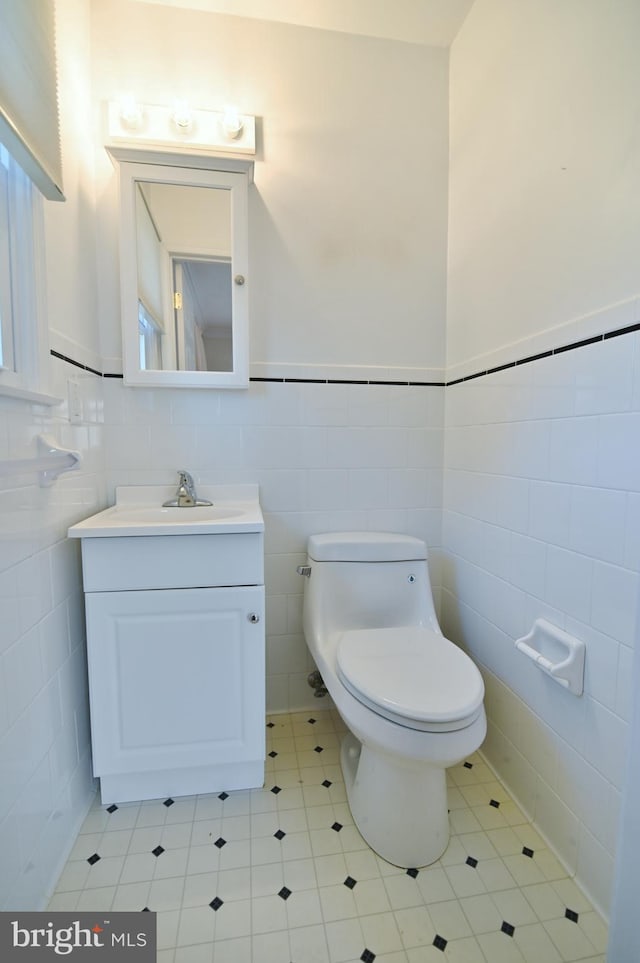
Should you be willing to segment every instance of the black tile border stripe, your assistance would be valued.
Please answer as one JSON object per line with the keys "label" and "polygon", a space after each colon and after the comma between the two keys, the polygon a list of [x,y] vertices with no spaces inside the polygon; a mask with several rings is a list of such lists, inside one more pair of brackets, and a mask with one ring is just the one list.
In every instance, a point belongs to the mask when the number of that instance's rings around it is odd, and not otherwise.
{"label": "black tile border stripe", "polygon": [[256,376],[249,379],[251,383],[285,383],[290,384],[294,383],[336,385],[367,385],[390,386],[413,386],[445,387],[446,383],[442,381],[412,381],[351,379],[324,379],[293,377],[280,377]]}
{"label": "black tile border stripe", "polygon": [[[574,342],[485,369],[448,381],[410,381],[371,379],[348,379],[258,376],[250,377],[250,383],[311,384],[338,385],[364,385],[418,387],[450,387],[535,361],[571,351],[589,345],[632,333],[640,331],[640,321],[630,325]],[[51,349],[50,354],[58,359],[103,378],[123,379],[123,374],[117,373],[102,372]]]}
{"label": "black tile border stripe", "polygon": [[484,370],[446,382],[444,386],[448,387],[514,367],[581,348],[582,347],[635,332],[640,331],[640,321],[630,325],[554,348],[540,353],[528,356]]}
{"label": "black tile border stripe", "polygon": [[51,348],[50,354],[58,359],[63,361],[83,370],[91,372],[99,377],[104,377],[103,373],[92,367],[77,361]]}

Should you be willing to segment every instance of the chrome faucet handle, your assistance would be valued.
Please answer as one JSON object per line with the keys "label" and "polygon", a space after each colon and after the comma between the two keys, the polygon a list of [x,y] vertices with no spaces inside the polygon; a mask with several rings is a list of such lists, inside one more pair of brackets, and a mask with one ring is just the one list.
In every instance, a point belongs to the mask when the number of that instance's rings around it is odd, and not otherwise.
{"label": "chrome faucet handle", "polygon": [[179,470],[179,487],[183,487],[187,489],[190,493],[194,493],[195,486],[193,478],[189,472],[183,470]]}
{"label": "chrome faucet handle", "polygon": [[177,507],[182,508],[212,506],[212,502],[205,499],[199,499],[196,494],[194,481],[189,472],[182,470],[178,470],[179,480],[175,497],[163,503],[163,507]]}

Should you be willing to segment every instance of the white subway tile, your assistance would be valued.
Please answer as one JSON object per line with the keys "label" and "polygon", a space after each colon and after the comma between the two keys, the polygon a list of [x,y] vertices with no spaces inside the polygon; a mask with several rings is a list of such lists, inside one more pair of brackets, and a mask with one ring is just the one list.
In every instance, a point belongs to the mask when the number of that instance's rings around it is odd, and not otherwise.
{"label": "white subway tile", "polygon": [[570,873],[575,873],[578,861],[578,852],[580,836],[580,824],[577,818],[553,790],[540,780],[534,818],[537,827],[553,846]]}
{"label": "white subway tile", "polygon": [[546,574],[546,557],[547,545],[541,540],[512,532],[510,546],[510,555],[509,578],[514,585],[539,598],[544,597]]}
{"label": "white subway tile", "polygon": [[348,504],[349,474],[346,469],[313,469],[306,472],[306,508],[315,511],[342,509]]}
{"label": "white subway tile", "polygon": [[558,746],[559,754],[557,776],[555,789],[558,794],[579,819],[593,833],[601,839],[603,839],[610,785],[606,778],[563,741],[559,739]]}
{"label": "white subway tile", "polygon": [[348,485],[347,508],[374,508],[389,505],[389,471],[385,469],[349,469],[348,474]]}
{"label": "white subway tile", "polygon": [[575,357],[575,411],[576,415],[628,411],[631,405],[633,389],[633,355],[626,338],[619,337],[583,347],[579,351],[569,352]]}
{"label": "white subway tile", "polygon": [[5,686],[8,714],[10,723],[14,723],[18,717],[31,703],[43,685],[45,680],[40,649],[40,638],[39,629],[36,625],[26,633],[3,654],[0,669],[5,679]]}
{"label": "white subway tile", "polygon": [[633,689],[633,668],[634,650],[624,645],[619,645],[619,658],[617,670],[617,680],[615,704],[613,709],[617,715],[627,722],[631,721],[634,694]]}
{"label": "white subway tile", "polygon": [[545,591],[545,600],[550,604],[584,622],[589,622],[591,609],[591,595],[593,579],[593,561],[585,556],[550,545],[547,551],[547,577]]}
{"label": "white subway tile", "polygon": [[566,352],[554,356],[542,359],[532,367],[534,392],[532,404],[533,416],[537,418],[550,418],[567,417],[575,414],[575,352]]}
{"label": "white subway tile", "polygon": [[560,418],[551,420],[549,458],[549,480],[584,485],[595,485],[598,479],[598,456],[597,452],[599,424],[599,419],[594,417],[582,417],[580,418]]}
{"label": "white subway tile", "polygon": [[584,725],[584,756],[608,781],[618,788],[622,787],[625,769],[628,740],[628,726],[622,719],[593,699],[586,698]]}
{"label": "white subway tile", "polygon": [[637,440],[640,436],[640,411],[621,414],[603,415],[598,420],[597,443],[597,483],[603,487],[640,492],[640,459],[638,455]]}
{"label": "white subway tile", "polygon": [[633,645],[637,616],[640,575],[623,568],[594,560],[590,623],[597,629],[627,645]]}
{"label": "white subway tile", "polygon": [[595,906],[606,918],[609,914],[612,896],[614,875],[614,857],[605,848],[584,826],[580,833],[578,852],[578,858],[576,867],[581,884],[587,895]]}
{"label": "white subway tile", "polygon": [[626,567],[638,572],[640,571],[640,494],[634,493],[628,493],[627,498],[627,511],[624,553],[622,564]]}
{"label": "white subway tile", "polygon": [[516,744],[521,753],[531,764],[538,775],[552,788],[556,788],[558,769],[558,750],[559,740],[557,734],[523,702],[521,702]]}
{"label": "white subway tile", "polygon": [[578,552],[621,565],[624,555],[627,505],[626,493],[579,486],[574,486],[571,493],[569,547]]}
{"label": "white subway tile", "polygon": [[618,641],[579,621],[567,618],[563,629],[586,644],[584,681],[585,691],[602,704],[615,711],[618,670],[618,654],[621,647]]}

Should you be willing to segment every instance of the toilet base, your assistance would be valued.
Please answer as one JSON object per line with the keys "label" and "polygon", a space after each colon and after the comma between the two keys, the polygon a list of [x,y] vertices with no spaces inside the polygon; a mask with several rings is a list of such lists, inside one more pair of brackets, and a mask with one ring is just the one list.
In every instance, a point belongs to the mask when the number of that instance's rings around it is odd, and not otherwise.
{"label": "toilet base", "polygon": [[446,788],[446,770],[377,752],[359,742],[350,732],[343,737],[341,752],[341,763],[350,809],[358,830],[372,849],[386,861],[403,868],[415,868],[435,862],[446,849],[449,839],[449,827]]}

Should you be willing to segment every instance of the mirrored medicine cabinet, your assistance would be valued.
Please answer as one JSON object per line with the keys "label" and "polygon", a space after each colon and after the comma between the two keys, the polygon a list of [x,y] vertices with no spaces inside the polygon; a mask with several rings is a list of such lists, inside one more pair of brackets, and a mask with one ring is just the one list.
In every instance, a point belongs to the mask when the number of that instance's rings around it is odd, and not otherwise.
{"label": "mirrored medicine cabinet", "polygon": [[248,387],[249,366],[248,271],[248,188],[252,172],[251,161],[227,161],[223,170],[212,167],[221,161],[208,157],[205,169],[201,161],[179,155],[156,155],[131,159],[131,153],[110,151],[117,161],[120,185],[120,265],[124,384],[140,386],[239,388]]}

